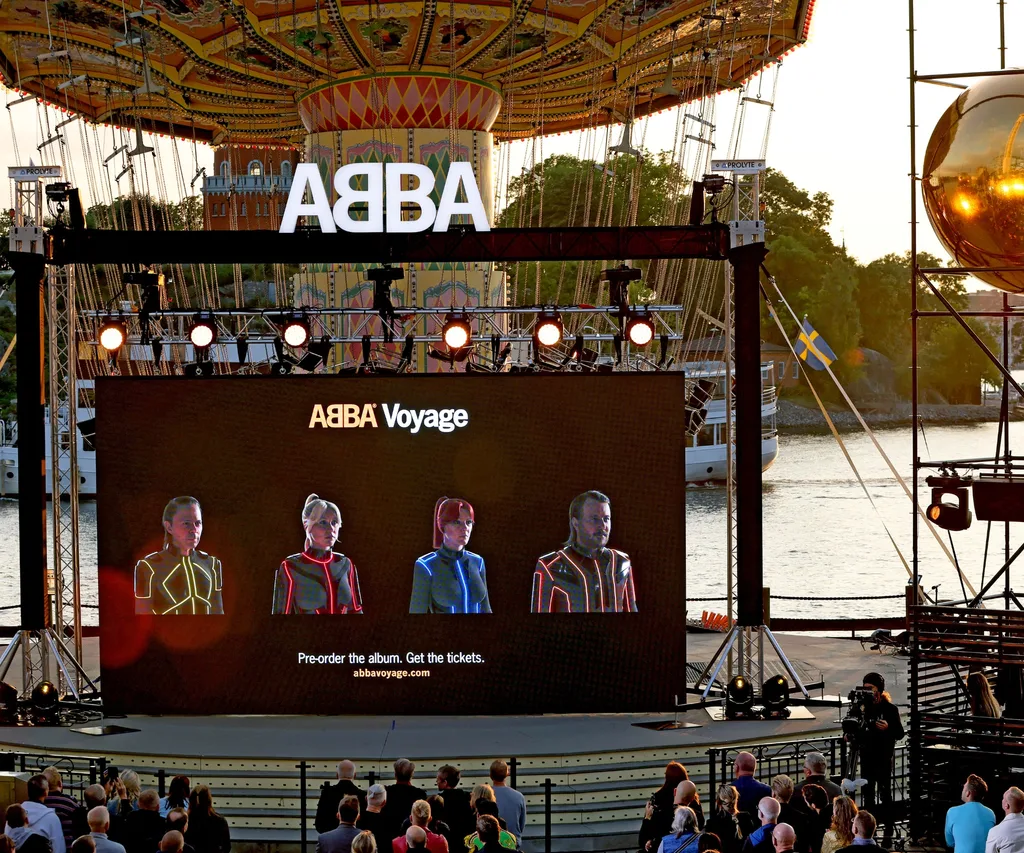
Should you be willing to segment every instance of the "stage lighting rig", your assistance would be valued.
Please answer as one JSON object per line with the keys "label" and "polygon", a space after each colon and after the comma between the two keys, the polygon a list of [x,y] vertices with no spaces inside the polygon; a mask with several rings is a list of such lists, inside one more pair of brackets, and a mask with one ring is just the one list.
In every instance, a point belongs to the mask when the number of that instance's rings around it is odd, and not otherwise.
{"label": "stage lighting rig", "polygon": [[606,269],[602,272],[603,280],[609,281],[609,303],[617,307],[621,322],[629,313],[629,296],[628,292],[629,282],[640,280],[643,272],[639,269],[631,268],[623,264],[617,267]]}
{"label": "stage lighting rig", "polygon": [[727,719],[748,718],[753,716],[753,703],[754,699],[753,686],[745,676],[737,675],[729,683],[726,690],[726,700],[725,715]]}
{"label": "stage lighting rig", "polygon": [[943,469],[938,476],[928,476],[925,481],[932,489],[932,501],[926,511],[927,518],[937,526],[950,531],[961,531],[971,526],[972,514],[969,508],[969,490],[972,483],[972,477],[961,477],[957,474]]}
{"label": "stage lighting rig", "polygon": [[36,725],[56,725],[59,705],[59,695],[56,687],[50,681],[43,681],[34,688],[31,694],[32,715]]}
{"label": "stage lighting rig", "polygon": [[246,365],[248,358],[248,351],[249,347],[247,334],[243,332],[236,336],[236,348],[239,365]]}
{"label": "stage lighting rig", "polygon": [[631,344],[638,347],[646,347],[653,339],[655,330],[653,320],[645,307],[632,314],[626,325],[626,334]]}
{"label": "stage lighting rig", "polygon": [[395,370],[396,373],[404,373],[408,371],[414,359],[414,348],[415,340],[414,336],[410,334],[405,337],[399,361]]}
{"label": "stage lighting rig", "polygon": [[99,328],[98,340],[100,344],[109,354],[116,355],[127,339],[127,331],[125,323],[122,319],[109,315]]}
{"label": "stage lighting rig", "polygon": [[717,209],[715,203],[716,197],[726,188],[727,180],[724,175],[713,173],[705,174],[702,182],[704,192],[710,197],[711,219],[713,223],[718,221],[717,216]]}
{"label": "stage lighting rig", "polygon": [[284,342],[281,336],[277,334],[272,341],[275,352],[277,361],[271,365],[270,372],[272,375],[283,376],[291,373],[294,361],[291,357],[285,354],[284,349]]}
{"label": "stage lighting rig", "polygon": [[321,336],[319,340],[310,340],[307,347],[307,351],[298,361],[298,366],[304,370],[312,372],[321,365],[326,365],[328,361],[333,346],[330,336],[325,334]]}
{"label": "stage lighting rig", "polygon": [[559,312],[555,307],[543,309],[538,313],[535,324],[533,334],[535,350],[539,351],[541,347],[553,347],[562,341],[564,325]]}
{"label": "stage lighting rig", "polygon": [[395,316],[395,310],[390,295],[392,282],[404,279],[404,271],[402,267],[395,268],[385,265],[378,268],[372,268],[367,271],[367,278],[374,283],[373,308],[379,315],[382,321],[385,339],[388,343],[393,340],[393,323]]}
{"label": "stage lighting rig", "polygon": [[283,314],[282,331],[282,338],[287,345],[294,348],[304,347],[310,338],[310,326],[306,311],[293,311]]}
{"label": "stage lighting rig", "polygon": [[452,312],[446,315],[442,331],[442,338],[450,353],[456,353],[469,346],[472,334],[470,320],[468,314],[464,312]]}
{"label": "stage lighting rig", "polygon": [[124,273],[122,281],[125,286],[133,284],[139,288],[140,299],[139,306],[140,344],[145,345],[151,343],[149,324],[152,315],[161,312],[161,296],[160,291],[165,285],[163,274],[148,270]]}
{"label": "stage lighting rig", "polygon": [[196,351],[198,357],[198,352],[208,350],[217,339],[216,318],[211,310],[200,310],[194,315],[192,325],[189,331],[189,339]]}
{"label": "stage lighting rig", "polygon": [[762,695],[761,699],[763,704],[762,716],[766,719],[775,718],[788,718],[791,712],[788,707],[790,695],[789,684],[786,678],[779,673],[766,680],[762,688]]}

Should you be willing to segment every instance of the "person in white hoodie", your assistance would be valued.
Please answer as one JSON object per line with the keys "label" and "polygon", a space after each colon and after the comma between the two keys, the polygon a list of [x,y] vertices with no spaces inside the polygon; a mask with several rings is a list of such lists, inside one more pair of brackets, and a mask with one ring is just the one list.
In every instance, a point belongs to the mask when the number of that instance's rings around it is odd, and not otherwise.
{"label": "person in white hoodie", "polygon": [[45,776],[40,774],[30,777],[27,784],[28,800],[22,803],[29,824],[35,832],[46,837],[50,841],[52,853],[66,853],[66,846],[62,827],[58,816],[54,810],[44,805],[44,801],[48,793],[48,783]]}
{"label": "person in white hoodie", "polygon": [[17,853],[51,853],[51,846],[49,840],[44,836],[38,833],[35,828],[30,826],[25,810],[20,804],[12,804],[6,811],[4,831],[4,836],[12,842]]}

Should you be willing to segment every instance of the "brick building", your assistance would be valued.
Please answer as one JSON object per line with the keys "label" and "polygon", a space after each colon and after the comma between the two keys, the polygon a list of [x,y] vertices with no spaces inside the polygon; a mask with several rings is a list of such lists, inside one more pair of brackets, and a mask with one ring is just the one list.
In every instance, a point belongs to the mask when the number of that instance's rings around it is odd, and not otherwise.
{"label": "brick building", "polygon": [[215,150],[214,174],[206,177],[203,183],[204,211],[206,228],[210,230],[277,230],[300,154],[296,150],[277,147],[250,145],[222,145]]}

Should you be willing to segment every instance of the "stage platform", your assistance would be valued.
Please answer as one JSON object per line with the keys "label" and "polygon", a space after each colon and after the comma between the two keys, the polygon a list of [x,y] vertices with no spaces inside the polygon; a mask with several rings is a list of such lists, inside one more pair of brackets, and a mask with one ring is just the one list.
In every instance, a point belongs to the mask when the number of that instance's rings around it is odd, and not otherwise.
{"label": "stage platform", "polygon": [[[371,772],[388,782],[395,757],[412,758],[418,765],[416,778],[429,792],[437,766],[451,761],[463,769],[463,788],[485,780],[493,757],[518,759],[517,784],[527,797],[529,817],[525,849],[540,849],[543,839],[543,780],[553,781],[552,819],[555,850],[631,850],[646,799],[660,783],[665,763],[673,759],[685,763],[705,800],[708,795],[708,749],[835,737],[839,732],[839,708],[812,708],[813,719],[715,723],[704,709],[677,714],[670,708],[646,715],[543,715],[524,717],[249,717],[127,717],[102,721],[136,730],[98,737],[70,728],[0,728],[0,749],[28,755],[28,765],[46,765],[49,756],[66,756],[78,771],[88,767],[88,759],[102,757],[119,766],[138,770],[146,786],[156,787],[157,772],[182,773],[213,788],[217,807],[229,818],[237,851],[247,845],[293,849],[298,840],[301,793],[299,761],[308,762],[305,796],[309,813],[309,838],[315,840],[312,822],[320,782],[333,776],[335,762],[344,756],[356,761],[364,785]],[[857,641],[780,634],[780,641],[802,677],[825,681],[825,693],[845,695],[870,670],[882,672],[895,702],[906,703],[906,661],[864,650]],[[722,635],[693,634],[688,637],[689,672],[711,658]],[[639,724],[674,720],[689,722],[693,727],[657,730]],[[90,647],[86,665],[94,665],[95,649]],[[766,648],[766,663],[776,661]]]}

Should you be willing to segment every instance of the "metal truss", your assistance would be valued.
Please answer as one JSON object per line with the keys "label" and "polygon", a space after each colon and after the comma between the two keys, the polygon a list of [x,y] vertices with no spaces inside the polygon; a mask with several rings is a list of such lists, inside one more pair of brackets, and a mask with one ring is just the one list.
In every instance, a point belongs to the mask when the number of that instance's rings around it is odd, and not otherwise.
{"label": "metal truss", "polygon": [[697,226],[517,228],[495,229],[483,233],[457,227],[446,232],[396,233],[323,233],[317,230],[284,233],[265,231],[132,232],[130,240],[120,231],[58,229],[51,231],[50,258],[57,263],[119,264],[188,263],[234,263],[243,257],[247,263],[344,263],[389,262],[438,263],[494,262],[509,263],[543,260],[585,260],[675,258],[725,259],[729,245],[729,231],[723,223]]}
{"label": "metal truss", "polygon": [[[466,315],[473,328],[475,346],[490,344],[530,344],[539,313],[553,308],[470,306],[462,308],[440,307],[398,308],[384,320],[374,308],[343,308],[303,309],[301,313],[309,323],[311,344],[403,344],[411,338],[414,345],[442,344],[442,328],[449,314]],[[556,308],[564,323],[562,344],[544,350],[545,356],[555,361],[582,345],[590,344],[618,346],[622,351],[624,363],[643,363],[652,368],[666,367],[665,352],[659,352],[657,360],[644,356],[641,349],[631,347],[621,328],[622,313],[617,306],[565,306]],[[211,312],[217,328],[219,342],[211,347],[210,360],[224,363],[238,360],[230,348],[240,340],[246,341],[250,362],[273,360],[275,342],[280,345],[278,326],[287,309],[266,310],[226,309]],[[189,332],[196,312],[175,310],[150,317],[145,331],[139,314],[112,315],[125,322],[130,360],[152,360],[152,345],[143,347],[142,340],[159,340],[158,347],[189,347]],[[654,339],[661,346],[682,339],[683,305],[652,305],[627,308],[627,313],[648,318],[654,326]],[[99,326],[112,316],[105,312],[90,310],[81,312],[82,326],[91,332],[86,343],[98,347],[96,339]],[[513,357],[512,363],[526,360]]]}
{"label": "metal truss", "polygon": [[[49,366],[49,417],[51,432],[51,456],[50,475],[53,523],[53,620],[59,643],[71,643],[70,651],[76,661],[82,661],[82,638],[78,533],[79,525],[79,476],[77,445],[77,362],[74,265],[47,267],[47,303]],[[77,696],[82,685],[79,669],[60,667],[60,694],[72,693]]]}
{"label": "metal truss", "polygon": [[[735,369],[734,354],[734,333],[735,291],[732,267],[725,264],[725,328],[726,412],[726,473],[727,551],[726,585],[727,589],[727,614],[731,622],[736,615],[739,590],[737,571],[737,546],[739,535],[736,508],[737,486],[734,464],[735,450],[733,374]],[[759,198],[761,171],[735,171],[732,176],[733,188],[729,226],[731,247],[735,247],[764,241],[765,229],[760,213]],[[763,672],[764,648],[764,633],[756,628],[737,626],[733,642],[727,646],[726,659],[727,680],[738,674],[761,676]],[[733,649],[738,653],[738,660],[734,660]],[[754,669],[755,655],[757,665],[756,674]],[[788,662],[783,655],[783,661],[788,666]]]}

